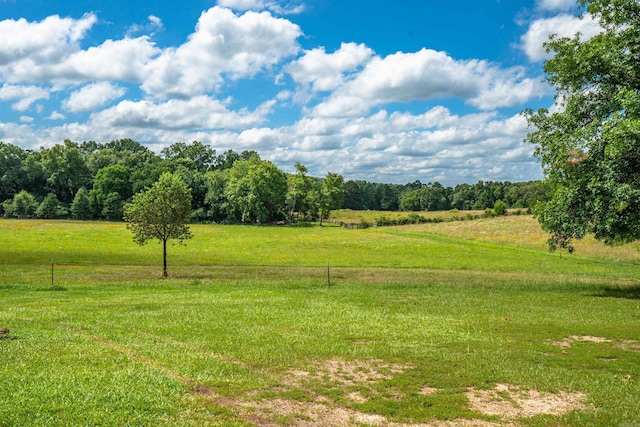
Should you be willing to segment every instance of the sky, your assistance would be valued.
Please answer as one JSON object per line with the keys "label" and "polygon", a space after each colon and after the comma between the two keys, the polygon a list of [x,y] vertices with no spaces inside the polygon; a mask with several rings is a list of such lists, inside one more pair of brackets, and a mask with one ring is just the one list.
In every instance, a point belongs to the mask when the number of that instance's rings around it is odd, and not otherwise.
{"label": "sky", "polygon": [[529,130],[521,112],[527,108],[554,108],[554,91],[545,81],[543,65],[547,55],[542,44],[551,34],[593,36],[599,28],[588,15],[580,19],[575,0],[461,0],[449,2],[421,0],[217,0],[148,1],[110,0],[0,0],[0,141],[35,150],[68,140],[105,142],[129,137],[157,152],[175,142],[201,141],[219,152],[253,150],[290,173],[298,161],[306,166],[314,177],[331,172],[342,174],[345,179],[401,184],[417,180],[453,185],[481,180],[518,182],[543,178],[532,146],[521,142]]}

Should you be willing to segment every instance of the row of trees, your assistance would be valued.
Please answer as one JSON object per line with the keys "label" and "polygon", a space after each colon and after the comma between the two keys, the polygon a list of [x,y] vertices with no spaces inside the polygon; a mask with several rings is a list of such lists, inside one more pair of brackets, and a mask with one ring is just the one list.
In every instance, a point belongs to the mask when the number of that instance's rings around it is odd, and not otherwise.
{"label": "row of trees", "polygon": [[546,200],[548,189],[542,181],[532,181],[516,183],[506,182],[480,181],[475,184],[459,184],[454,187],[444,187],[439,182],[423,184],[419,181],[403,185],[372,183],[364,181],[347,181],[344,188],[345,192],[344,207],[355,210],[416,211],[421,211],[425,210],[434,211],[455,209],[462,210],[482,210],[493,207],[497,201],[504,201],[509,208],[528,208],[540,201]]}
{"label": "row of trees", "polygon": [[9,217],[63,218],[121,220],[125,203],[142,190],[151,186],[165,172],[179,174],[192,191],[192,221],[262,223],[274,221],[321,220],[327,218],[330,209],[430,211],[456,209],[463,210],[492,208],[499,199],[514,208],[526,208],[545,197],[546,191],[541,182],[510,183],[506,182],[482,182],[445,187],[437,183],[423,184],[417,181],[403,185],[372,183],[364,181],[343,181],[342,176],[331,172],[322,178],[309,177],[307,167],[298,163],[294,174],[286,174],[273,164],[263,160],[254,151],[216,153],[214,149],[197,141],[190,144],[176,143],[166,148],[158,155],[136,141],[123,139],[102,144],[90,141],[80,144],[70,141],[37,151],[26,150],[0,141],[0,213]]}
{"label": "row of trees", "polygon": [[24,150],[18,147],[0,142],[0,196],[2,215],[9,217],[30,217],[122,220],[125,203],[136,194],[152,185],[164,173],[178,174],[192,191],[192,221],[260,223],[285,220],[321,220],[327,217],[329,210],[341,208],[343,199],[343,178],[337,174],[330,173],[324,178],[309,177],[304,165],[296,164],[297,173],[288,175],[270,162],[262,160],[256,152],[246,151],[239,154],[231,150],[219,155],[208,146],[196,141],[190,144],[176,143],[166,148],[158,156],[136,141],[125,139],[102,144],[92,142],[76,143],[71,141],[38,151]]}

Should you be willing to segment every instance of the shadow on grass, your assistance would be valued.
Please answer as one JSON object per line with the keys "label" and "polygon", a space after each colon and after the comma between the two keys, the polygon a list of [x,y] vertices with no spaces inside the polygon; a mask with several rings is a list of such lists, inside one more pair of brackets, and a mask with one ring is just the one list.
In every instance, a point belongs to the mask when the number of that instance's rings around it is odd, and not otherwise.
{"label": "shadow on grass", "polygon": [[640,299],[640,284],[636,285],[626,286],[617,285],[619,286],[603,286],[600,290],[595,296],[606,297],[618,298],[635,299]]}

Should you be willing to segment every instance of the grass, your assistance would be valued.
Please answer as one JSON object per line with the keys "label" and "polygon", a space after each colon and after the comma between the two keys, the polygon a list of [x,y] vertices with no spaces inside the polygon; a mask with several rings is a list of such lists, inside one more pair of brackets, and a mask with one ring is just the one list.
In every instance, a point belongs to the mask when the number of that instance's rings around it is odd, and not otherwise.
{"label": "grass", "polygon": [[[301,425],[302,421],[319,425],[317,410],[323,405],[331,409],[320,418],[333,425],[358,425],[358,416],[383,416],[388,423],[462,425],[465,418],[486,425],[634,425],[640,422],[640,335],[640,287],[636,284],[640,271],[634,245],[618,248],[613,256],[590,240],[575,256],[550,254],[529,216],[499,219],[349,231],[338,227],[277,227],[193,226],[194,240],[169,249],[169,280],[161,279],[161,246],[154,244],[138,247],[123,224],[58,221],[0,221],[0,328],[9,328],[12,334],[0,342],[0,426],[27,425]],[[584,406],[562,414],[512,418],[484,413],[471,407],[468,390],[494,389],[497,384],[509,384],[553,395],[562,392],[584,393]],[[332,288],[327,290],[327,261],[331,264]],[[341,367],[343,373],[332,377],[331,362]],[[343,412],[351,415],[350,421],[330,418]],[[51,288],[51,258],[55,264],[55,285]],[[602,337],[608,341],[594,342],[580,337]],[[432,394],[420,393],[426,386],[436,391]],[[357,380],[368,372],[373,376],[366,380]]]}
{"label": "grass", "polygon": [[437,219],[448,220],[464,218],[468,216],[475,217],[483,215],[484,210],[457,211],[458,210],[442,211],[422,211],[418,212],[408,211],[388,211],[366,210],[366,211],[346,209],[341,209],[332,211],[329,220],[334,221],[348,223],[360,223],[365,222],[375,224],[378,218],[385,217],[392,219],[405,218],[411,215],[418,215],[428,219]]}

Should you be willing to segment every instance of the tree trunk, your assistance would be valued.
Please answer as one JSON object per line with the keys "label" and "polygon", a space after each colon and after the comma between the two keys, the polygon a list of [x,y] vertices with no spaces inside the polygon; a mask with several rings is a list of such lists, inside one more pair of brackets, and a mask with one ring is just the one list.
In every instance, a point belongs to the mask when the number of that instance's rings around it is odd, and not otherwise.
{"label": "tree trunk", "polygon": [[163,277],[168,277],[167,264],[167,239],[163,240]]}

